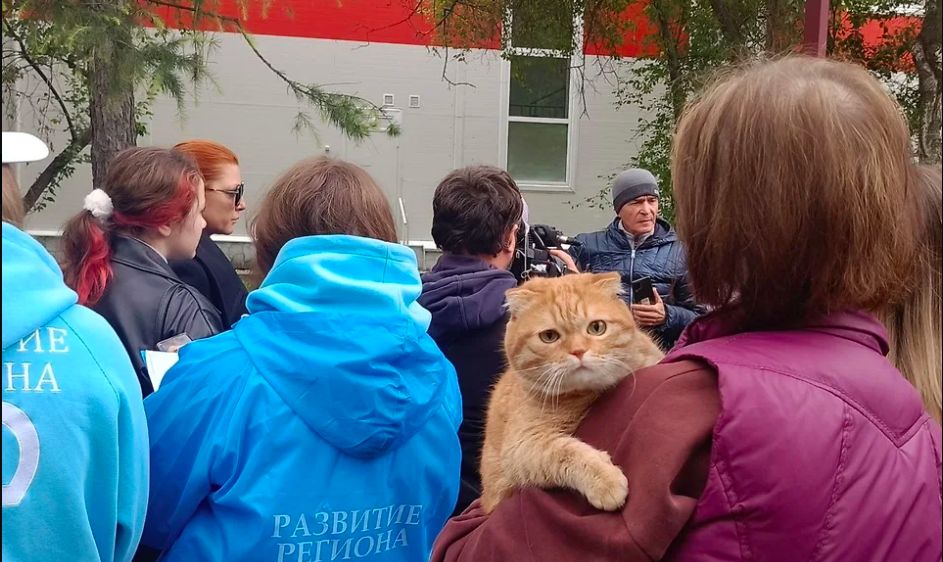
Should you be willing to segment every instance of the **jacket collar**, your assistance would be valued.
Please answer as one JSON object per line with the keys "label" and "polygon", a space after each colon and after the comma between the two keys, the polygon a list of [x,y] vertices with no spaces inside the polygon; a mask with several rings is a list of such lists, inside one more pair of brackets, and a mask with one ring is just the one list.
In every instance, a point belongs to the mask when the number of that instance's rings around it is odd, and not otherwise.
{"label": "jacket collar", "polygon": [[[659,217],[656,221],[656,228],[653,234],[645,239],[643,243],[635,249],[639,250],[662,246],[676,242],[677,238],[675,231],[667,221]],[[619,246],[629,250],[633,249],[634,244],[631,235],[624,230],[621,225],[621,219],[617,216],[607,229],[607,234]]]}
{"label": "jacket collar", "polygon": [[430,273],[423,276],[423,292],[418,302],[433,314],[429,334],[434,338],[460,334],[473,330],[489,327],[506,317],[505,292],[517,286],[517,280],[511,272],[495,268],[478,257],[444,254]]}
{"label": "jacket collar", "polygon": [[[226,255],[208,234],[204,233],[197,247],[196,255],[196,259],[211,269],[224,268],[233,269],[232,263]],[[211,275],[211,277],[216,277],[216,275]]]}
{"label": "jacket collar", "polygon": [[148,245],[134,238],[123,235],[113,235],[111,247],[111,259],[116,262],[138,270],[162,276],[175,281],[180,281],[164,257]]}
{"label": "jacket collar", "polygon": [[[824,333],[852,341],[886,356],[890,350],[888,333],[881,323],[868,313],[858,311],[832,314],[807,323],[795,329]],[[696,344],[742,334],[740,319],[743,315],[738,311],[719,311],[706,315],[693,323],[684,331],[675,348],[676,351]]]}

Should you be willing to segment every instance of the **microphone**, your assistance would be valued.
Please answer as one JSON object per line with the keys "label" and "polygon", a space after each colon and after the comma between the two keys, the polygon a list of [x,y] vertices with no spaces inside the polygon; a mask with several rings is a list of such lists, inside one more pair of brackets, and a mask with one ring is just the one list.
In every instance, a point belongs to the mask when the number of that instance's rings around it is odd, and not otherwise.
{"label": "microphone", "polygon": [[572,246],[581,247],[582,243],[577,240],[577,239],[570,237],[562,235],[558,235],[557,240],[562,244]]}
{"label": "microphone", "polygon": [[547,247],[554,248],[558,248],[562,245],[579,246],[583,246],[580,242],[574,238],[566,236],[559,230],[554,227],[547,225],[533,225],[532,230],[536,235]]}

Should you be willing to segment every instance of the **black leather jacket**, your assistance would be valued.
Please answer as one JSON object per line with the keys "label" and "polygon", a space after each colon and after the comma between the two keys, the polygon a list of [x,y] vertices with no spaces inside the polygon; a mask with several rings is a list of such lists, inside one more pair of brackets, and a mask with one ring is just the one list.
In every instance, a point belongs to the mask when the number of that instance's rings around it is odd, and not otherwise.
{"label": "black leather jacket", "polygon": [[704,311],[696,304],[688,282],[686,253],[673,228],[664,220],[658,219],[655,233],[636,248],[627,234],[620,227],[620,219],[617,218],[605,231],[576,236],[583,245],[571,247],[571,253],[582,271],[596,273],[621,272],[626,289],[625,299],[630,305],[633,301],[632,282],[645,277],[651,277],[655,289],[664,299],[667,317],[664,325],[652,332],[664,349],[669,350],[675,345],[683,330]]}
{"label": "black leather jacket", "polygon": [[155,350],[158,343],[175,336],[185,334],[195,341],[215,335],[223,330],[222,322],[218,311],[206,298],[180,280],[161,256],[147,245],[133,238],[117,235],[112,239],[111,260],[114,274],[101,300],[91,308],[104,317],[115,330],[124,345],[137,372],[144,397],[154,391],[140,352],[147,350]]}
{"label": "black leather jacket", "polygon": [[224,326],[231,327],[248,313],[246,307],[247,289],[235,271],[229,259],[210,237],[204,234],[200,242],[194,259],[182,261],[170,261],[171,268],[183,282],[200,292],[204,296],[220,311]]}

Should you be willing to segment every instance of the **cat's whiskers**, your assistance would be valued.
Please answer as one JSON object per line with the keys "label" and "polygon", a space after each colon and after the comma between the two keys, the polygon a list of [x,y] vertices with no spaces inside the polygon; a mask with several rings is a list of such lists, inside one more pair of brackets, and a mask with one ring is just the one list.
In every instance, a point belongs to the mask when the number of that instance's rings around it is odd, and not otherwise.
{"label": "cat's whiskers", "polygon": [[553,366],[548,365],[544,372],[532,386],[528,392],[532,392],[535,398],[541,400],[541,412],[544,409],[547,396],[545,389],[553,379],[555,371],[554,371]]}
{"label": "cat's whiskers", "polygon": [[563,367],[558,367],[558,373],[553,386],[551,395],[552,399],[551,402],[554,409],[559,408],[561,394],[564,382],[569,374],[569,370]]}
{"label": "cat's whiskers", "polygon": [[554,394],[555,403],[554,407],[555,409],[559,407],[563,390],[563,386],[567,376],[568,376],[568,373],[563,373],[559,378],[558,382],[557,387]]}
{"label": "cat's whiskers", "polygon": [[540,400],[541,410],[543,412],[549,402],[552,408],[557,405],[556,398],[560,387],[567,374],[567,370],[558,365],[547,365],[545,371],[538,380],[534,382],[528,392]]}
{"label": "cat's whiskers", "polygon": [[[525,382],[524,387],[525,391],[535,399],[541,401],[541,410],[543,412],[548,394],[546,390],[550,385],[555,373],[554,365],[543,365],[527,369],[515,370],[516,374]],[[528,377],[522,376],[522,373],[540,370],[539,369],[543,370],[539,376],[533,381]]]}
{"label": "cat's whiskers", "polygon": [[548,401],[552,399],[551,391],[558,373],[558,371],[554,365],[548,365],[547,368],[548,375],[545,380],[541,380],[541,384],[538,388],[541,407],[541,412],[545,411]]}

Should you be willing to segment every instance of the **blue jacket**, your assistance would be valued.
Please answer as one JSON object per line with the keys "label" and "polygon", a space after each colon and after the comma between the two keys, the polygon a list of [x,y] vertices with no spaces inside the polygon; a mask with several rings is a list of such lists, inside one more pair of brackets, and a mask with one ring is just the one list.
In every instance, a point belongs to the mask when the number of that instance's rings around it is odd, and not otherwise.
{"label": "blue jacket", "polygon": [[144,523],[148,486],[147,430],[139,383],[122,344],[105,320],[77,303],[77,297],[64,283],[60,269],[45,249],[26,234],[9,225],[2,224],[2,248],[3,437],[2,562],[72,561],[93,562],[125,562],[130,560],[138,544]]}
{"label": "blue jacket", "polygon": [[487,409],[492,389],[505,368],[504,338],[507,321],[505,293],[517,286],[517,280],[510,271],[496,269],[477,257],[444,254],[431,272],[423,276],[423,293],[418,302],[432,313],[432,322],[429,332],[445,355],[456,368],[463,401],[463,421],[459,433],[462,450],[461,489],[454,515],[460,515],[481,494],[480,459],[484,438]]}
{"label": "blue jacket", "polygon": [[326,236],[297,239],[286,245],[261,288],[248,297],[249,315],[230,332],[186,346],[178,363],[146,405],[151,432],[152,493],[143,544],[164,552],[164,561],[238,562],[359,560],[425,562],[434,541],[455,505],[459,484],[460,448],[456,432],[461,422],[461,401],[455,371],[426,333],[431,315],[416,302],[422,288],[415,255],[405,247],[356,237]]}
{"label": "blue jacket", "polygon": [[606,230],[577,236],[582,246],[571,246],[571,253],[582,271],[596,273],[621,272],[626,289],[625,299],[630,305],[634,300],[631,283],[647,276],[651,278],[654,286],[665,302],[667,316],[665,324],[652,333],[665,349],[670,349],[674,346],[684,329],[697,318],[701,311],[696,304],[688,282],[686,253],[673,228],[664,220],[658,219],[655,233],[641,244],[638,248],[634,248],[628,234],[620,228],[620,219],[616,218]]}

